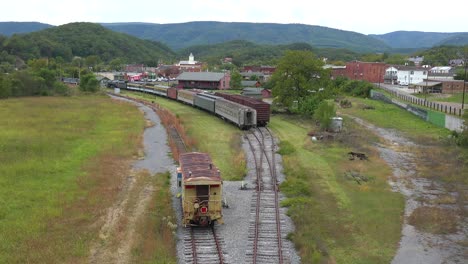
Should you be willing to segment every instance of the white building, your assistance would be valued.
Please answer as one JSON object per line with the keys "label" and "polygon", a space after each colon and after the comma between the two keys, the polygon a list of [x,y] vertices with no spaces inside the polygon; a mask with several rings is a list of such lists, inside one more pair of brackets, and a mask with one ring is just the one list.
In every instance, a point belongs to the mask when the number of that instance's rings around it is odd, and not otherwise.
{"label": "white building", "polygon": [[190,52],[189,59],[188,61],[180,61],[177,66],[186,65],[194,65],[198,63],[198,61],[195,61],[194,58],[193,54],[191,53]]}
{"label": "white building", "polygon": [[427,79],[428,75],[428,69],[426,68],[415,67],[409,66],[400,66],[402,67],[397,67],[398,71],[397,72],[397,84],[407,86],[413,85],[417,83],[419,83]]}
{"label": "white building", "polygon": [[429,71],[429,75],[428,78],[442,81],[447,80],[453,80],[454,78],[455,72],[455,68],[454,68],[450,66],[436,66],[438,67],[434,67]]}
{"label": "white building", "polygon": [[397,84],[397,76],[398,70],[397,68],[392,66],[392,67],[387,68],[385,71],[384,79],[384,83],[392,84]]}

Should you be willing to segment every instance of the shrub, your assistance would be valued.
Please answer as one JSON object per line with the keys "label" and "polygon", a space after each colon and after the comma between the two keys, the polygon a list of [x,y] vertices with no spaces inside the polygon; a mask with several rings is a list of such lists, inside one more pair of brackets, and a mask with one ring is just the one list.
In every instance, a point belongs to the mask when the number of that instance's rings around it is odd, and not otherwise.
{"label": "shrub", "polygon": [[326,101],[322,101],[318,106],[317,109],[314,114],[314,118],[321,123],[320,124],[321,129],[325,130],[329,128],[330,128],[332,122],[331,118],[335,116],[336,112],[335,105],[331,102]]}

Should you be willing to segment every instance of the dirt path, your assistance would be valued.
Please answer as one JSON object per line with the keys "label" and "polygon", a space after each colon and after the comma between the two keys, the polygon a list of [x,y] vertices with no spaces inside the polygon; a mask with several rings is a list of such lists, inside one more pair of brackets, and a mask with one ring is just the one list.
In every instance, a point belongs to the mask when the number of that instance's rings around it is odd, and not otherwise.
{"label": "dirt path", "polygon": [[[468,257],[467,237],[468,233],[468,220],[464,217],[456,203],[458,193],[448,191],[441,183],[424,178],[418,177],[417,160],[414,154],[421,151],[429,151],[423,146],[417,145],[393,130],[379,128],[358,118],[351,117],[358,123],[372,131],[384,140],[383,144],[377,144],[380,155],[393,170],[393,175],[389,179],[389,183],[394,191],[402,192],[406,199],[401,241],[397,252],[392,262],[393,264],[414,263],[467,263]],[[444,232],[432,232],[414,226],[439,225],[442,221],[447,226],[442,226]]]}
{"label": "dirt path", "polygon": [[138,161],[133,165],[133,169],[124,181],[117,199],[113,206],[107,209],[107,210],[97,224],[101,227],[99,233],[99,239],[92,246],[90,252],[89,263],[131,263],[132,259],[132,248],[139,239],[136,230],[138,222],[145,215],[150,199],[153,195],[154,189],[149,178],[156,173],[171,170],[174,165],[168,154],[170,148],[166,145],[167,139],[167,135],[157,115],[148,107],[137,104],[147,119],[147,124],[143,137],[144,151]]}

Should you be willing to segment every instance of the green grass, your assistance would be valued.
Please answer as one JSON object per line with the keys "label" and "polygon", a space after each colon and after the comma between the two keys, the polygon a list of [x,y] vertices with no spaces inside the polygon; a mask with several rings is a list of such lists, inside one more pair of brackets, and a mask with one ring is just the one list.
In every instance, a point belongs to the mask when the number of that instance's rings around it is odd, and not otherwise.
{"label": "green grass", "polygon": [[[428,94],[413,94],[416,96],[420,98],[425,98],[429,101],[442,102],[448,102],[457,103],[461,104],[463,95],[463,93],[456,93],[452,94],[446,94],[445,93],[446,97],[442,97],[438,95]],[[467,103],[468,99],[468,93],[465,93],[465,103]]]}
{"label": "green grass", "polygon": [[171,176],[169,172],[153,175],[145,180],[152,181],[154,188],[153,195],[150,201],[147,212],[142,220],[137,225],[137,233],[141,238],[137,244],[133,247],[132,252],[133,258],[132,263],[162,263],[166,264],[173,263],[177,263],[175,237],[177,225],[174,212],[172,206],[166,206],[172,204],[172,196],[170,188],[170,184]]}
{"label": "green grass", "polygon": [[[348,98],[352,103],[354,107],[343,109],[339,109],[339,113],[347,113],[365,120],[380,127],[385,128],[397,129],[405,134],[407,136],[422,141],[429,139],[433,140],[447,137],[449,134],[449,130],[437,126],[423,120],[407,111],[405,111],[394,105],[375,100],[355,98]],[[363,109],[363,105],[371,106],[376,109]]]}
{"label": "green grass", "polygon": [[151,100],[177,115],[181,120],[189,136],[196,140],[196,144],[197,151],[205,152],[209,153],[214,163],[220,170],[224,180],[242,180],[246,173],[246,167],[245,160],[241,145],[241,135],[242,131],[237,127],[220,119],[206,112],[184,104],[171,100],[154,96],[131,93],[124,93],[124,94],[146,99]]}
{"label": "green grass", "polygon": [[[83,205],[101,203],[99,196],[93,196],[94,201],[88,201],[90,193],[99,181],[88,170],[97,157],[111,153],[115,156],[131,158],[136,152],[137,140],[144,126],[140,113],[133,105],[112,103],[108,97],[88,96],[84,97],[57,98],[55,97],[0,100],[0,263],[49,262],[61,262],[71,258],[87,256],[88,252],[88,244],[92,237],[89,233],[76,232],[78,223],[89,223],[95,216],[92,212],[80,210]],[[99,168],[99,164],[95,164],[94,168]],[[64,223],[65,219],[73,222]]]}
{"label": "green grass", "polygon": [[[308,120],[299,120],[292,116],[272,116],[270,126],[281,141],[285,172],[287,180],[281,184],[281,190],[288,197],[282,204],[288,207],[288,213],[294,221],[296,229],[290,237],[298,249],[304,263],[324,263],[328,260],[338,263],[389,263],[396,251],[401,231],[401,217],[404,206],[404,198],[399,194],[391,191],[386,179],[392,172],[379,157],[368,141],[375,138],[349,122],[348,127],[353,133],[341,143],[323,142],[312,142],[306,134],[313,129]],[[349,161],[346,153],[357,146],[369,155],[371,161]],[[357,171],[373,180],[361,185],[344,177],[344,172],[349,170]]]}

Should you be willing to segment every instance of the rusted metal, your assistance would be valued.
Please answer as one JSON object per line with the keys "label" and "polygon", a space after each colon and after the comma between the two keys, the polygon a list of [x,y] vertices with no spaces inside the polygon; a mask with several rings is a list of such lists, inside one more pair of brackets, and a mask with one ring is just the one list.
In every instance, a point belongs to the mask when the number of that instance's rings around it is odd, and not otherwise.
{"label": "rusted metal", "polygon": [[195,240],[193,228],[192,226],[190,229],[190,232],[191,238],[192,250],[193,264],[197,264],[198,263],[197,260],[197,252]]}
{"label": "rusted metal", "polygon": [[184,181],[190,181],[195,180],[198,178],[202,178],[214,181],[221,181],[220,173],[219,170],[213,163],[210,156],[206,153],[195,152],[186,153],[180,154],[179,159],[180,166],[182,171]]}
{"label": "rusted metal", "polygon": [[215,241],[217,250],[220,263],[220,264],[224,264],[224,259],[222,250],[220,244],[219,240],[215,231],[214,226],[211,226],[211,230],[213,235],[214,241]]}

